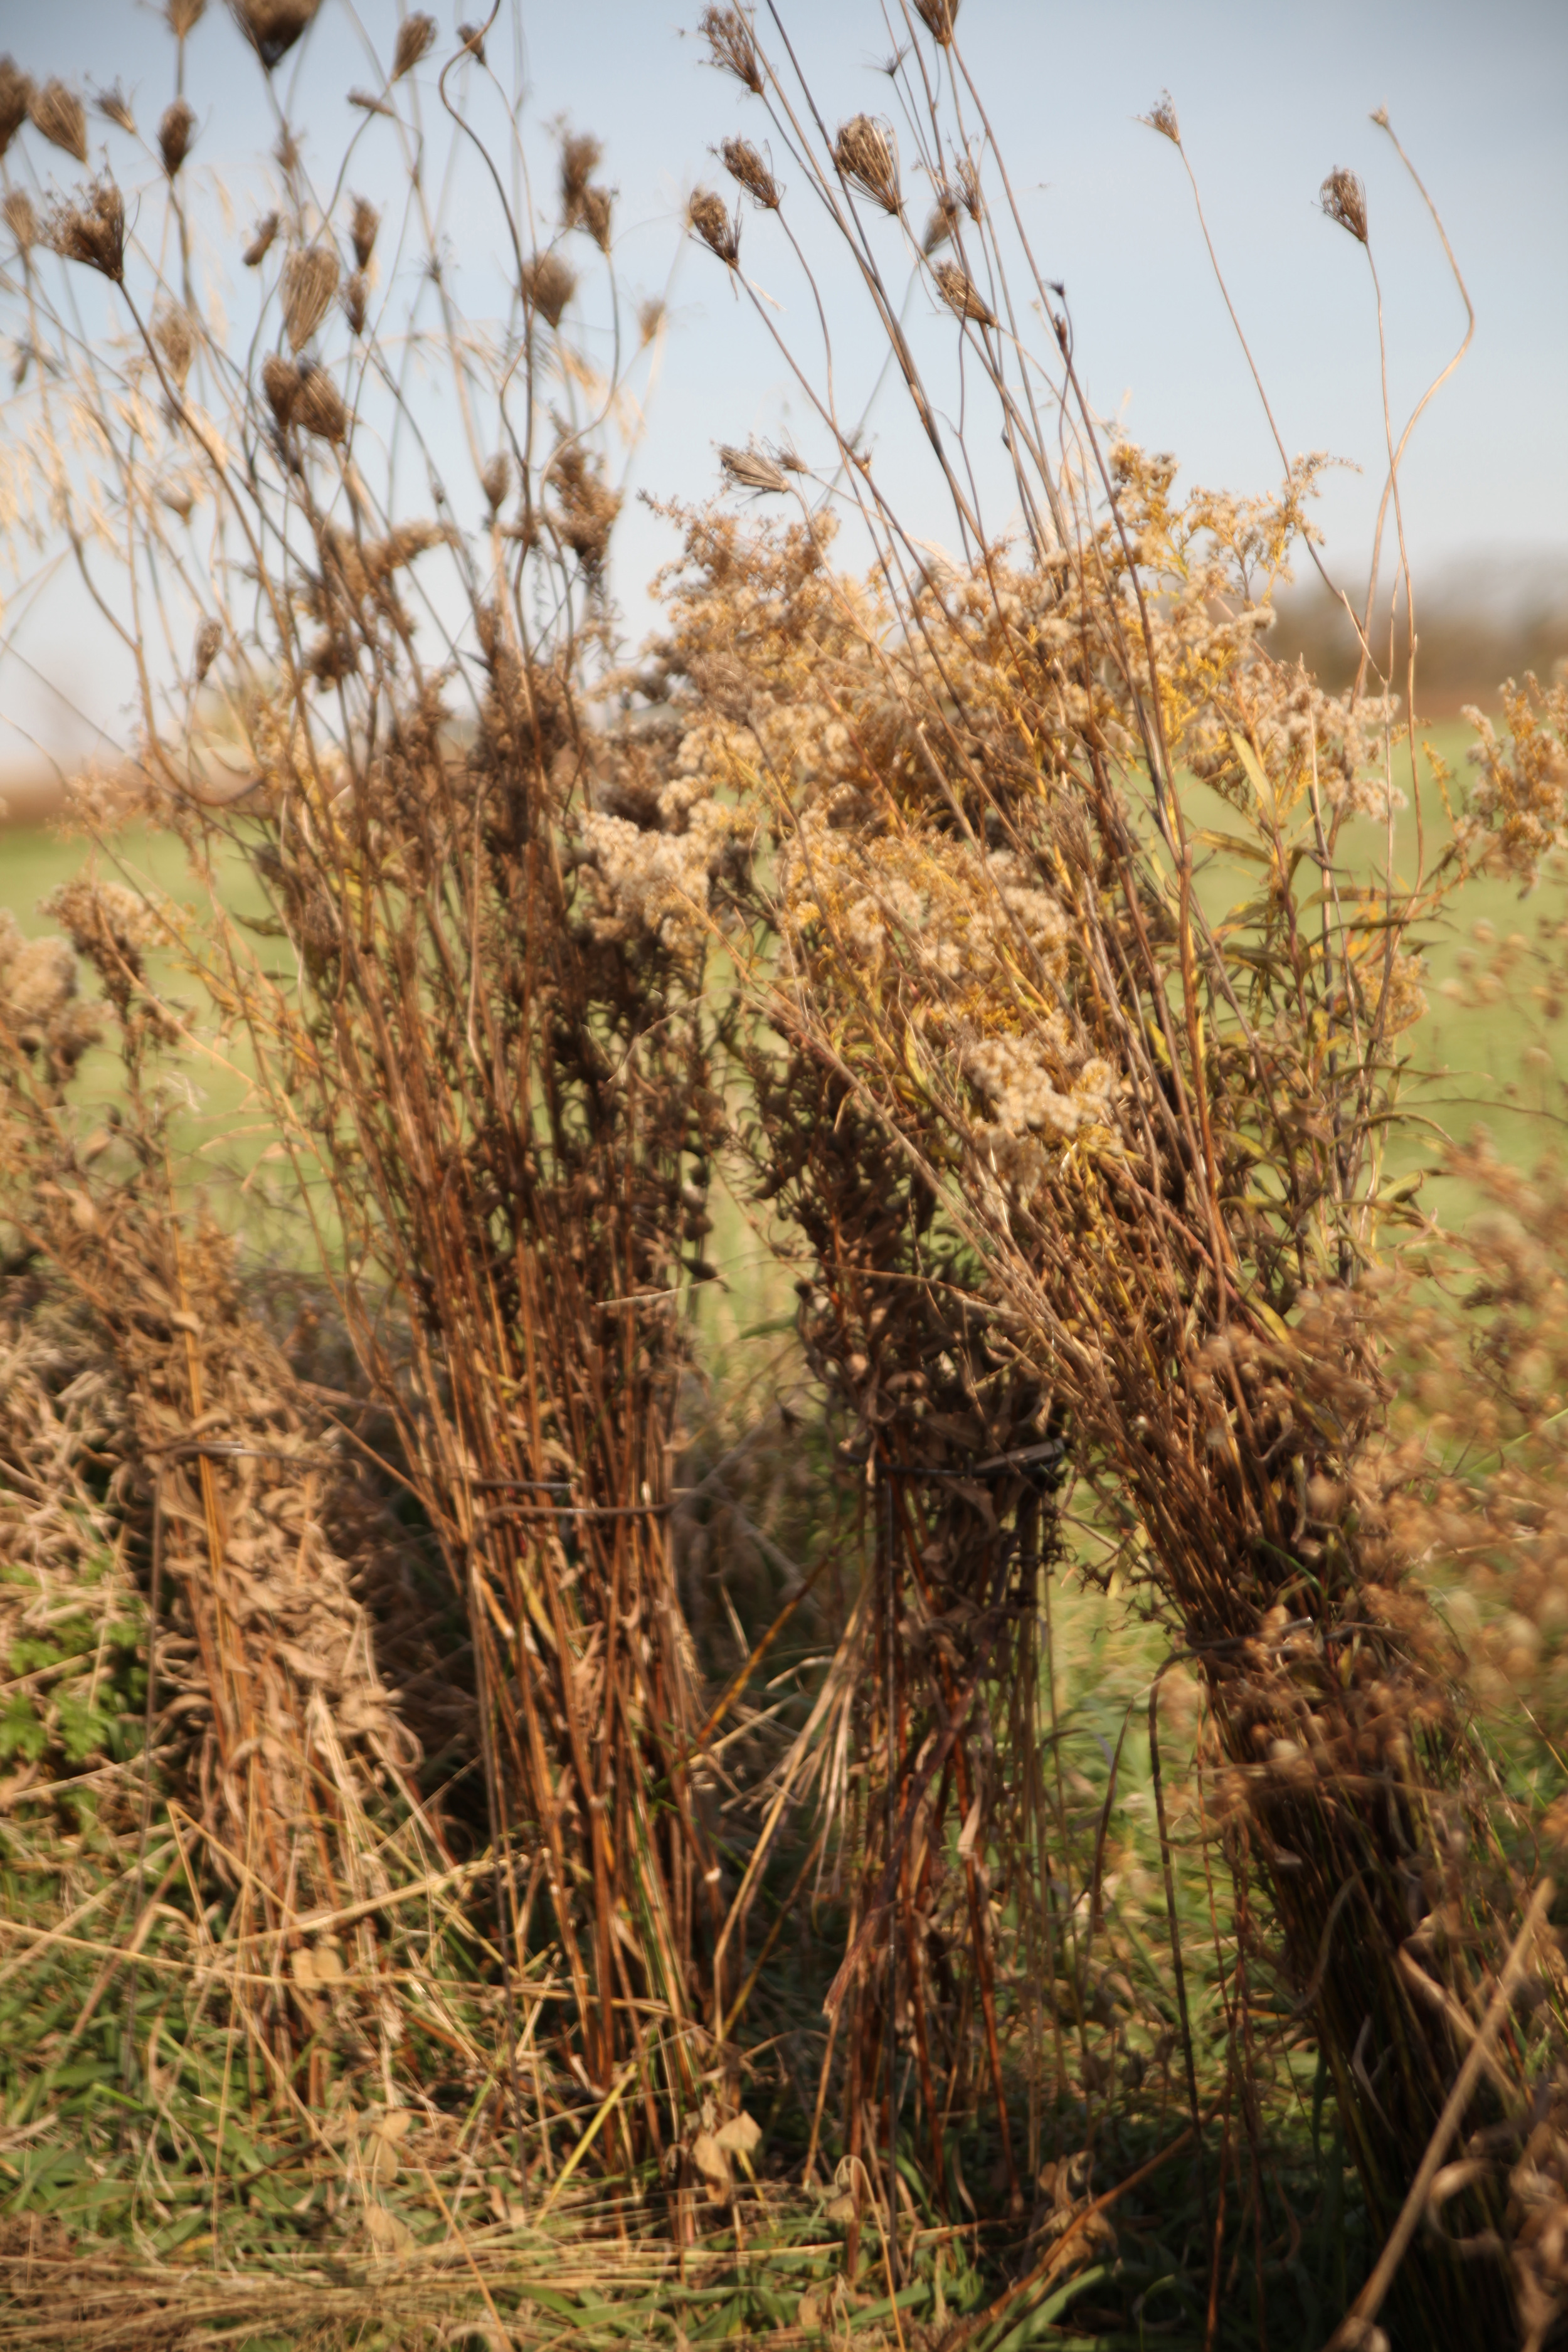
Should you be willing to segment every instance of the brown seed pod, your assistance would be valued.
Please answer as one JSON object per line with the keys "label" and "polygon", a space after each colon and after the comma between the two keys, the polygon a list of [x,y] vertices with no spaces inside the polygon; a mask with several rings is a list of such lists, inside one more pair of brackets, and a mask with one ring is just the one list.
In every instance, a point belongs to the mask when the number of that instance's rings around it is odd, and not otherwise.
{"label": "brown seed pod", "polygon": [[698,27],[710,45],[711,64],[730,72],[754,95],[762,94],[763,84],[761,59],[749,19],[736,7],[708,5],[704,10]]}
{"label": "brown seed pod", "polygon": [[653,341],[665,325],[667,314],[666,305],[660,298],[653,297],[644,301],[638,311],[638,328],[640,343],[645,346]]}
{"label": "brown seed pod", "polygon": [[88,154],[86,112],[80,98],[58,79],[53,79],[33,92],[29,111],[35,126],[44,137],[74,157],[79,163],[86,164]]}
{"label": "brown seed pod", "polygon": [[318,365],[310,365],[301,370],[292,409],[292,421],[301,429],[333,444],[347,437],[348,412],[340,391],[329,373]]}
{"label": "brown seed pod", "polygon": [[166,174],[173,181],[189,152],[194,139],[196,120],[194,109],[183,99],[175,99],[164,111],[160,122],[158,136],[160,152]]}
{"label": "brown seed pod", "polygon": [[162,355],[167,371],[179,389],[183,391],[195,355],[195,339],[188,315],[183,309],[174,305],[160,307],[153,320],[152,329],[153,339]]}
{"label": "brown seed pod", "polygon": [[367,312],[367,284],[363,272],[357,270],[350,275],[343,288],[342,305],[353,332],[356,337],[363,333]]}
{"label": "brown seed pod", "polygon": [[318,13],[321,0],[230,0],[231,9],[239,26],[268,74],[308,29]]}
{"label": "brown seed pod", "polygon": [[257,268],[265,257],[276,237],[279,224],[279,215],[274,211],[267,214],[257,222],[250,241],[243,251],[242,261],[247,268]]}
{"label": "brown seed pod", "polygon": [[208,615],[200,623],[195,635],[193,656],[193,675],[195,683],[199,687],[210,671],[223,643],[223,627],[216,616]]}
{"label": "brown seed pod", "polygon": [[354,200],[351,224],[351,236],[358,270],[367,269],[374,249],[381,218],[380,211],[361,195]]}
{"label": "brown seed pod", "polygon": [[588,188],[584,196],[578,226],[590,236],[602,252],[608,254],[610,247],[613,198],[610,191],[599,186]]}
{"label": "brown seed pod", "polygon": [[39,231],[37,218],[32,203],[26,191],[20,188],[12,188],[6,194],[0,211],[16,241],[18,250],[26,252],[37,241]]}
{"label": "brown seed pod", "polygon": [[996,324],[996,320],[965,271],[954,262],[943,262],[937,265],[933,273],[938,289],[944,302],[959,318],[991,327]]}
{"label": "brown seed pod", "polygon": [[134,137],[136,130],[135,119],[131,105],[117,82],[107,90],[99,93],[96,103],[99,110],[103,117]]}
{"label": "brown seed pod", "polygon": [[0,157],[5,154],[16,134],[26,119],[30,109],[33,89],[30,79],[18,68],[9,55],[0,58]]}
{"label": "brown seed pod", "polygon": [[842,177],[892,215],[900,213],[902,204],[896,148],[889,129],[863,113],[840,127],[834,147],[834,160]]}
{"label": "brown seed pod", "polygon": [[437,37],[437,27],[434,18],[423,13],[415,13],[405,18],[399,26],[395,49],[391,80],[395,82],[413,69],[431,49]]}
{"label": "brown seed pod", "polygon": [[1178,118],[1169,90],[1163,90],[1146,116],[1141,118],[1147,126],[1155,130],[1179,147],[1181,143],[1181,134]]}
{"label": "brown seed pod", "polygon": [[718,152],[726,169],[761,209],[777,209],[781,201],[780,188],[761,152],[748,140],[730,137],[722,142]]}
{"label": "brown seed pod", "polygon": [[1349,170],[1336,168],[1323,182],[1320,194],[1321,205],[1325,214],[1363,245],[1367,244],[1369,232],[1364,187],[1358,176]]}
{"label": "brown seed pod", "polygon": [[262,387],[279,430],[286,429],[290,421],[300,383],[300,372],[297,365],[287,360],[279,353],[268,353],[263,362],[261,371]]}
{"label": "brown seed pod", "polygon": [[457,27],[458,38],[467,51],[475,57],[481,67],[486,63],[483,29],[464,22],[459,22]]}
{"label": "brown seed pod", "polygon": [[950,46],[953,37],[955,20],[959,6],[959,0],[912,0],[917,13],[940,46]]}
{"label": "brown seed pod", "polygon": [[733,223],[721,199],[710,191],[700,188],[693,193],[688,206],[689,226],[721,260],[732,268],[737,265],[740,236],[738,214]]}
{"label": "brown seed pod", "polygon": [[589,132],[567,132],[562,140],[560,181],[563,226],[569,228],[581,226],[581,207],[603,153],[602,143]]}
{"label": "brown seed pod", "polygon": [[177,40],[183,41],[200,21],[205,11],[206,0],[168,0],[164,16],[169,28]]}
{"label": "brown seed pod", "polygon": [[122,282],[124,257],[124,211],[122,196],[116,184],[106,176],[79,192],[77,203],[58,205],[52,212],[45,227],[44,241],[61,257],[94,268],[115,283]]}
{"label": "brown seed pod", "polygon": [[961,207],[959,195],[944,183],[938,187],[934,205],[922,238],[922,252],[928,258],[951,238],[956,226]]}
{"label": "brown seed pod", "polygon": [[536,256],[522,268],[521,290],[528,307],[538,312],[552,329],[556,329],[576,288],[576,276],[559,256],[550,252]]}
{"label": "brown seed pod", "polygon": [[510,486],[511,467],[509,457],[502,451],[487,461],[480,472],[480,485],[491,513],[497,512],[504,502]]}
{"label": "brown seed pod", "polygon": [[313,334],[325,315],[339,283],[340,267],[336,253],[331,247],[317,244],[290,254],[282,273],[283,324],[292,350],[298,355]]}

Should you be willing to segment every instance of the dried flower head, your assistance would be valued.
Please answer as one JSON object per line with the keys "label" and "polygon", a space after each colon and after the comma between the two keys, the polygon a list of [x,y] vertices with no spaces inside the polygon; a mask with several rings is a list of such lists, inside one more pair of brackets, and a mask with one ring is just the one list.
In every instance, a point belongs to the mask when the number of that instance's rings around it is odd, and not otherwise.
{"label": "dried flower head", "polygon": [[309,28],[318,12],[321,0],[229,0],[237,24],[255,49],[265,69],[269,73]]}
{"label": "dried flower head", "polygon": [[182,98],[177,98],[164,111],[160,121],[158,138],[160,152],[166,175],[173,181],[188,154],[194,140],[196,120],[194,109]]}
{"label": "dried flower head", "polygon": [[917,13],[938,43],[944,47],[952,44],[960,0],[912,0]]}
{"label": "dried flower head", "polygon": [[457,28],[457,35],[465,50],[473,56],[481,66],[486,62],[484,37],[484,29],[465,22],[458,22]]}
{"label": "dried flower head", "polygon": [[581,225],[583,204],[603,153],[601,142],[589,132],[566,132],[562,139],[560,175],[562,218],[563,227],[572,228]]}
{"label": "dried flower head", "polygon": [[557,329],[577,285],[574,272],[557,254],[548,252],[536,256],[522,268],[521,289],[526,304],[542,316],[552,329]]}
{"label": "dried flower head", "polygon": [[1163,90],[1148,114],[1140,119],[1148,126],[1155,130],[1179,147],[1181,143],[1181,133],[1177,116],[1169,90]]}
{"label": "dried flower head", "polygon": [[777,209],[781,201],[780,188],[761,152],[748,140],[731,137],[723,141],[718,152],[727,171],[762,209]]}
{"label": "dried flower head", "polygon": [[207,0],[167,0],[165,20],[172,34],[181,42],[187,37],[205,14]]}
{"label": "dried flower head", "polygon": [[347,102],[359,110],[391,120],[396,119],[393,109],[381,96],[360,88],[353,88],[347,93]]}
{"label": "dried flower head", "polygon": [[297,356],[316,331],[328,310],[339,282],[340,266],[335,250],[324,244],[302,248],[288,257],[282,275],[283,325],[292,349]]}
{"label": "dried flower head", "polygon": [[890,130],[869,116],[861,113],[839,128],[833,156],[839,173],[849,184],[895,215],[902,209],[897,152]]}
{"label": "dried flower head", "polygon": [[574,441],[566,443],[552,461],[546,479],[556,499],[551,518],[561,542],[576,555],[585,575],[595,582],[601,577],[614,523],[619,511],[619,497],[604,480],[601,460]]}
{"label": "dried flower head", "polygon": [[729,71],[754,95],[761,95],[763,88],[762,63],[750,19],[739,7],[706,6],[698,27],[710,45],[711,63],[721,69]]}
{"label": "dried flower head", "polygon": [[584,193],[579,226],[606,256],[610,249],[613,201],[612,192],[601,186],[593,186]]}
{"label": "dried flower head", "polygon": [[115,283],[122,282],[124,257],[124,210],[121,194],[112,180],[105,177],[79,192],[78,201],[58,205],[51,212],[44,232],[44,242],[62,257],[96,269]]}
{"label": "dried flower head", "polygon": [[1364,245],[1368,242],[1368,225],[1364,188],[1359,177],[1348,170],[1337,168],[1323,182],[1320,194],[1320,201],[1325,215]]}
{"label": "dried flower head", "polygon": [[33,205],[26,191],[15,186],[7,192],[0,212],[11,232],[20,251],[26,252],[38,239],[38,223]]}
{"label": "dried flower head", "polygon": [[88,154],[86,113],[81,99],[58,79],[53,79],[33,92],[29,111],[35,126],[45,138],[74,157],[79,163],[86,164]]}
{"label": "dried flower head", "polygon": [[108,90],[98,93],[96,102],[100,114],[132,136],[136,135],[136,125],[131,104],[117,81]]}
{"label": "dried flower head", "polygon": [[355,196],[353,209],[350,231],[357,268],[363,272],[369,266],[379,228],[381,215],[379,210],[363,196]]}
{"label": "dried flower head", "polygon": [[184,479],[174,478],[157,484],[155,494],[160,503],[174,514],[183,521],[187,521],[194,510],[195,501],[189,483]]}
{"label": "dried flower head", "polygon": [[699,188],[691,195],[688,207],[689,226],[721,260],[731,268],[737,265],[740,236],[738,213],[733,223],[721,199],[711,191]]}
{"label": "dried flower head", "polygon": [[922,237],[922,253],[928,258],[952,237],[957,224],[961,207],[960,197],[946,182],[938,184],[933,207]]}
{"label": "dried flower head", "polygon": [[168,373],[183,392],[195,354],[195,338],[188,314],[180,306],[167,304],[160,306],[153,320],[152,334]]}
{"label": "dried flower head", "polygon": [[354,336],[363,334],[366,322],[368,287],[363,271],[356,270],[349,276],[344,285],[342,298],[343,310]]}
{"label": "dried flower head", "polygon": [[395,43],[391,79],[394,83],[411,71],[431,49],[437,37],[437,27],[434,18],[425,13],[415,13],[405,18],[399,26]]}
{"label": "dried flower head", "polygon": [[257,222],[249,242],[243,251],[242,259],[245,266],[253,268],[258,267],[270,248],[276,237],[279,224],[279,215],[274,211],[267,214]]}
{"label": "dried flower head", "polygon": [[332,376],[318,364],[310,363],[300,368],[292,406],[292,422],[300,428],[331,443],[339,443],[346,437],[349,419],[346,405]]}
{"label": "dried flower head", "polygon": [[486,461],[480,472],[480,485],[492,515],[499,511],[508,494],[511,479],[510,460],[505,452],[499,452]]}
{"label": "dried flower head", "polygon": [[960,318],[990,327],[995,326],[995,319],[965,271],[956,263],[947,261],[937,264],[933,275],[943,302]]}
{"label": "dried flower head", "polygon": [[652,297],[644,301],[638,310],[638,329],[640,344],[645,346],[653,341],[665,326],[667,313],[666,306],[661,298]]}
{"label": "dried flower head", "polygon": [[290,422],[300,383],[300,372],[298,366],[275,352],[267,355],[261,368],[262,387],[279,430],[285,430]]}
{"label": "dried flower head", "polygon": [[223,644],[223,625],[214,614],[202,619],[195,635],[193,654],[193,675],[195,685],[202,685],[210,671]]}
{"label": "dried flower head", "polygon": [[14,60],[7,55],[0,58],[0,157],[5,154],[16,134],[26,119],[30,109],[33,89],[30,79],[18,68]]}
{"label": "dried flower head", "polygon": [[743,449],[721,444],[718,452],[726,479],[736,487],[759,494],[782,493],[788,488],[784,473],[777,463],[764,453],[751,448]]}

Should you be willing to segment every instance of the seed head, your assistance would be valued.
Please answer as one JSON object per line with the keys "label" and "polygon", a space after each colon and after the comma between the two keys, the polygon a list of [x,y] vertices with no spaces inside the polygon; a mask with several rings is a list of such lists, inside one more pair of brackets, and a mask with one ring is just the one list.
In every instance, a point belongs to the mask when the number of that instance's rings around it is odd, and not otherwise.
{"label": "seed head", "polygon": [[357,269],[363,271],[368,268],[375,243],[381,216],[380,212],[363,196],[357,196],[354,201],[351,222],[351,235]]}
{"label": "seed head", "polygon": [[349,104],[368,113],[395,120],[395,110],[380,96],[355,87],[347,93],[347,100]]}
{"label": "seed head", "polygon": [[1364,188],[1359,177],[1349,170],[1336,168],[1321,184],[1320,201],[1324,213],[1364,246],[1368,241],[1368,225]]}
{"label": "seed head", "polygon": [[527,305],[541,315],[552,329],[558,329],[564,311],[577,285],[574,272],[557,254],[547,252],[534,257],[522,269],[521,290]]}
{"label": "seed head", "polygon": [[504,502],[510,486],[511,469],[510,458],[504,452],[499,452],[486,462],[480,472],[480,485],[492,515],[498,511]]}
{"label": "seed head", "polygon": [[175,99],[165,110],[161,120],[158,134],[160,152],[166,173],[172,182],[189,152],[194,139],[196,119],[193,108],[183,99]]}
{"label": "seed head", "polygon": [[835,145],[833,156],[841,176],[895,216],[902,209],[897,153],[889,130],[863,113],[840,127]]}
{"label": "seed head", "polygon": [[274,211],[267,214],[257,222],[250,239],[242,255],[243,264],[248,268],[258,267],[275,240],[279,224],[279,215]]}
{"label": "seed head", "polygon": [[728,138],[718,151],[726,169],[761,209],[777,209],[781,201],[781,191],[763,156],[752,143],[742,138]]}
{"label": "seed head", "polygon": [[331,374],[318,364],[309,364],[301,368],[292,407],[292,420],[300,428],[331,443],[339,443],[346,437],[349,415],[340,392]]}
{"label": "seed head", "polygon": [[953,38],[954,24],[961,0],[913,0],[917,13],[936,41],[942,47],[950,46]]}
{"label": "seed head", "polygon": [[291,418],[300,383],[300,372],[297,365],[274,352],[263,360],[261,373],[262,386],[279,431],[287,429]]}
{"label": "seed head", "polygon": [[208,615],[200,623],[195,635],[193,656],[193,674],[195,685],[200,686],[211,669],[223,643],[223,626],[215,615]]}
{"label": "seed head", "polygon": [[951,238],[956,226],[961,207],[959,196],[952,187],[944,183],[938,185],[934,205],[922,238],[922,252],[928,258]]}
{"label": "seed head", "polygon": [[602,187],[595,186],[587,190],[584,197],[580,226],[593,240],[602,252],[608,254],[610,247],[613,199],[611,192]]}
{"label": "seed head", "polygon": [[31,79],[18,68],[9,55],[0,58],[0,156],[4,155],[29,112],[33,90]]}
{"label": "seed head", "polygon": [[309,28],[319,10],[321,0],[229,0],[237,24],[255,49],[265,69],[269,73]]}
{"label": "seed head", "polygon": [[464,22],[459,22],[457,27],[458,38],[467,51],[475,57],[481,67],[486,63],[483,29]]}
{"label": "seed head", "polygon": [[106,91],[99,92],[97,100],[98,110],[105,119],[114,123],[132,136],[135,135],[136,126],[132,109],[117,81]]}
{"label": "seed head", "polygon": [[80,98],[58,79],[53,79],[33,93],[30,109],[32,122],[44,137],[73,156],[79,163],[86,164],[88,155],[86,113]]}
{"label": "seed head", "polygon": [[15,239],[19,251],[26,252],[38,240],[38,225],[35,209],[26,191],[17,186],[7,192],[0,211]]}
{"label": "seed head", "polygon": [[739,7],[710,5],[704,9],[699,29],[710,45],[710,60],[718,68],[729,71],[754,95],[761,95],[763,89],[762,63],[749,17]]}
{"label": "seed head", "polygon": [[787,488],[785,476],[779,465],[763,452],[721,445],[719,454],[724,475],[732,485],[759,494],[782,493]]}
{"label": "seed head", "polygon": [[643,301],[638,312],[638,326],[640,343],[645,346],[653,341],[661,331],[666,321],[666,306],[661,299],[655,297]]}
{"label": "seed head", "polygon": [[956,263],[946,261],[935,265],[934,276],[939,292],[949,308],[960,318],[993,328],[996,323],[995,319],[965,271]]}
{"label": "seed head", "polygon": [[1140,119],[1149,127],[1153,129],[1179,147],[1182,143],[1178,119],[1169,90],[1163,90],[1147,115]]}
{"label": "seed head", "polygon": [[415,13],[405,18],[399,26],[395,44],[391,80],[395,82],[413,69],[431,49],[437,37],[437,27],[434,18],[423,13]]}
{"label": "seed head", "polygon": [[589,132],[567,132],[562,142],[560,177],[563,225],[569,228],[579,225],[582,202],[591,184],[593,174],[602,158],[603,148],[598,139]]}
{"label": "seed head", "polygon": [[63,257],[90,267],[115,283],[122,282],[124,257],[124,207],[121,192],[111,179],[105,177],[79,192],[77,202],[58,205],[50,214],[44,234],[44,242]]}
{"label": "seed head", "polygon": [[711,191],[698,188],[689,201],[688,218],[689,227],[722,262],[732,268],[737,265],[740,236],[738,213],[733,223],[721,199]]}
{"label": "seed head", "polygon": [[319,244],[290,254],[282,274],[283,323],[293,352],[298,355],[315,331],[326,313],[339,282],[340,265],[334,249]]}
{"label": "seed head", "polygon": [[342,291],[342,306],[353,333],[357,337],[363,332],[366,320],[368,287],[364,273],[356,269],[347,279]]}
{"label": "seed head", "polygon": [[195,339],[187,313],[179,306],[166,305],[159,309],[153,321],[152,333],[168,373],[183,392],[195,352]]}
{"label": "seed head", "polygon": [[205,12],[206,0],[167,0],[165,17],[169,28],[177,40],[183,41],[195,27]]}

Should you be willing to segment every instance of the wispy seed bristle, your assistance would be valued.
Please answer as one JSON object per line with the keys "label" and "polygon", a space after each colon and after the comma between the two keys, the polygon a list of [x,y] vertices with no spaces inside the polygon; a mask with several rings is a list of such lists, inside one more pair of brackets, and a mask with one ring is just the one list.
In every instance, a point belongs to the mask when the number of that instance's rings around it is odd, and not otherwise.
{"label": "wispy seed bristle", "polygon": [[133,136],[136,131],[133,110],[117,81],[108,90],[98,93],[96,101],[98,110],[103,117]]}

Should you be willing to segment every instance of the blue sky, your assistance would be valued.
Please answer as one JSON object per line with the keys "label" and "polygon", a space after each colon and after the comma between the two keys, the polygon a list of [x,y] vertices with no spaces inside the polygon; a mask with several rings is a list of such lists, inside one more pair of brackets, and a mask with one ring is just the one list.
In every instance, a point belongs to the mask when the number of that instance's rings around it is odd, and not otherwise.
{"label": "blue sky", "polygon": [[[1336,570],[1352,578],[1363,560],[1384,453],[1374,314],[1363,256],[1316,208],[1317,187],[1332,165],[1363,175],[1386,306],[1393,405],[1401,415],[1457,345],[1464,315],[1426,213],[1369,112],[1383,103],[1442,212],[1479,313],[1474,350],[1420,427],[1404,478],[1411,554],[1429,578],[1479,551],[1525,561],[1568,551],[1568,11],[1560,1],[1321,0],[1310,10],[1269,0],[1107,0],[1068,7],[1030,0],[965,0],[960,26],[1047,275],[1067,285],[1084,375],[1097,406],[1148,445],[1176,450],[1188,480],[1266,488],[1278,472],[1272,442],[1207,265],[1178,156],[1135,120],[1164,88],[1172,91],[1228,279],[1290,450],[1325,449],[1347,463],[1330,478],[1319,512]],[[681,237],[682,206],[694,182],[717,176],[710,148],[731,130],[760,135],[752,100],[706,64],[693,0],[559,0],[491,37],[503,79],[518,43],[527,83],[521,124],[542,186],[553,179],[550,124],[563,115],[601,137],[616,201],[616,264],[633,294],[669,292],[672,329],[634,481],[654,495],[699,498],[717,486],[714,445],[803,430],[800,404],[776,352],[710,258]],[[86,89],[121,79],[149,128],[170,92],[170,43],[158,14],[123,0],[0,0],[0,41],[35,78],[56,72]],[[272,132],[260,76],[222,5],[213,5],[191,38],[187,88],[203,127],[188,171],[209,191],[220,174],[237,193],[242,228]],[[313,152],[334,154],[352,124],[345,91],[372,79],[365,38],[386,56],[398,10],[377,0],[325,0],[317,26],[278,78]],[[877,66],[890,46],[879,0],[778,0],[828,121],[889,102]],[[68,665],[77,704],[106,725],[129,691],[112,659],[82,663],[82,616],[65,591],[29,625],[28,656],[44,671]],[[452,215],[448,251],[460,298],[492,310],[507,257],[499,215],[476,194]],[[632,635],[647,624],[645,579],[674,546],[668,526],[641,506],[627,512],[616,583]],[[769,222],[750,218],[743,259],[791,335],[809,323]],[[0,666],[0,708],[65,744],[75,725],[32,686]],[[353,184],[391,187],[396,159],[379,125]],[[890,391],[870,421],[872,443],[896,459],[906,426]],[[442,43],[417,76],[428,121],[455,11],[437,0]],[[871,381],[880,354],[868,332],[846,350]],[[597,333],[590,286],[581,329],[587,347]]]}

